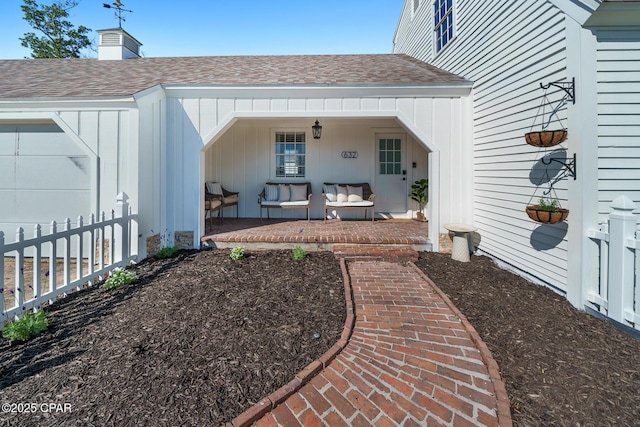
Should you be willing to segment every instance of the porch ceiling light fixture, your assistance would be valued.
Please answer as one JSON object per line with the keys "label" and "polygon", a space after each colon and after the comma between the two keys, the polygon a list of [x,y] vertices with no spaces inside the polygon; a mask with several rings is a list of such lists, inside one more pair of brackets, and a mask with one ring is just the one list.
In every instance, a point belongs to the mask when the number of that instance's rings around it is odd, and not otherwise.
{"label": "porch ceiling light fixture", "polygon": [[314,125],[312,126],[313,138],[316,139],[320,139],[321,137],[322,130],[322,126],[320,125],[318,120],[316,120]]}

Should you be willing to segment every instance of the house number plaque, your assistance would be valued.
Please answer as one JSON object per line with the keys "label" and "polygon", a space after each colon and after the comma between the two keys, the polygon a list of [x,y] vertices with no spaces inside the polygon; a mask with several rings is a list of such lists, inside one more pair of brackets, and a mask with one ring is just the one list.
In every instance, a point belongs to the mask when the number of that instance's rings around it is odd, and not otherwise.
{"label": "house number plaque", "polygon": [[356,151],[343,151],[341,155],[342,155],[342,158],[349,159],[359,158],[358,157],[358,152]]}

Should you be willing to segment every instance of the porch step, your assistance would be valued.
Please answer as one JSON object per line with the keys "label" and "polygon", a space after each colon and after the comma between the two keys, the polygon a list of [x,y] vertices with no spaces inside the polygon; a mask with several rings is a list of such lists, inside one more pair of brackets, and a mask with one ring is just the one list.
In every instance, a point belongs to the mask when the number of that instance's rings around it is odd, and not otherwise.
{"label": "porch step", "polygon": [[344,258],[351,261],[373,261],[371,260],[398,262],[417,261],[419,253],[409,246],[399,245],[376,245],[354,244],[333,244],[333,253],[338,258]]}

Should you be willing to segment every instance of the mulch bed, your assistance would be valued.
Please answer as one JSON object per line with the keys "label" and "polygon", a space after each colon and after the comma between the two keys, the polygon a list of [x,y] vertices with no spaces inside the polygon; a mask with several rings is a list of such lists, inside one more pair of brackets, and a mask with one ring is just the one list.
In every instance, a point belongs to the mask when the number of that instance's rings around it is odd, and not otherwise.
{"label": "mulch bed", "polygon": [[[69,413],[0,414],[3,425],[213,425],[229,420],[287,382],[338,340],[345,321],[343,285],[338,261],[329,253],[312,253],[302,262],[293,262],[290,251],[253,252],[242,262],[231,261],[228,251],[183,252],[169,260],[148,259],[133,268],[141,280],[123,290],[108,292],[96,287],[77,293],[49,307],[51,326],[43,335],[27,343],[15,345],[0,342],[0,403],[70,403],[73,407]],[[475,327],[499,364],[510,399],[515,426],[640,426],[640,341],[606,323],[572,307],[562,296],[499,268],[487,257],[473,257],[470,264],[453,262],[447,254],[423,253],[416,264],[445,292]]]}
{"label": "mulch bed", "polygon": [[520,277],[498,267],[487,257],[473,257],[470,265],[451,260],[450,255],[424,252],[416,264],[434,281],[468,319],[488,346],[498,364],[507,388],[514,425],[525,426],[640,426],[640,340],[624,333],[609,323],[576,309],[563,297],[544,287],[535,285]]}
{"label": "mulch bed", "polygon": [[113,292],[97,286],[76,293],[48,307],[50,326],[44,334],[26,343],[10,345],[5,339],[0,344],[0,403],[72,404],[68,412],[0,413],[0,425],[94,425],[98,426],[181,425],[214,425],[229,421],[272,392],[291,381],[295,375],[330,348],[340,338],[346,317],[343,279],[338,262],[331,253],[310,253],[306,259],[294,262],[291,251],[250,252],[243,261],[231,261],[228,250],[187,251],[167,260],[148,259],[131,268],[140,280]]}

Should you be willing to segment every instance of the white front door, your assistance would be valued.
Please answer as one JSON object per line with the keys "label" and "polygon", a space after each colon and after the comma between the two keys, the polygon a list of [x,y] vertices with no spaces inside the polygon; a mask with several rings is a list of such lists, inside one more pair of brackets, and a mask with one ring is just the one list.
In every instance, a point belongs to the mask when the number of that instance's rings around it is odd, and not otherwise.
{"label": "white front door", "polygon": [[406,215],[408,194],[407,190],[406,151],[406,143],[404,134],[376,134],[376,140],[377,162],[376,166],[377,170],[376,182],[374,190],[376,197],[376,212],[394,214],[401,214]]}

